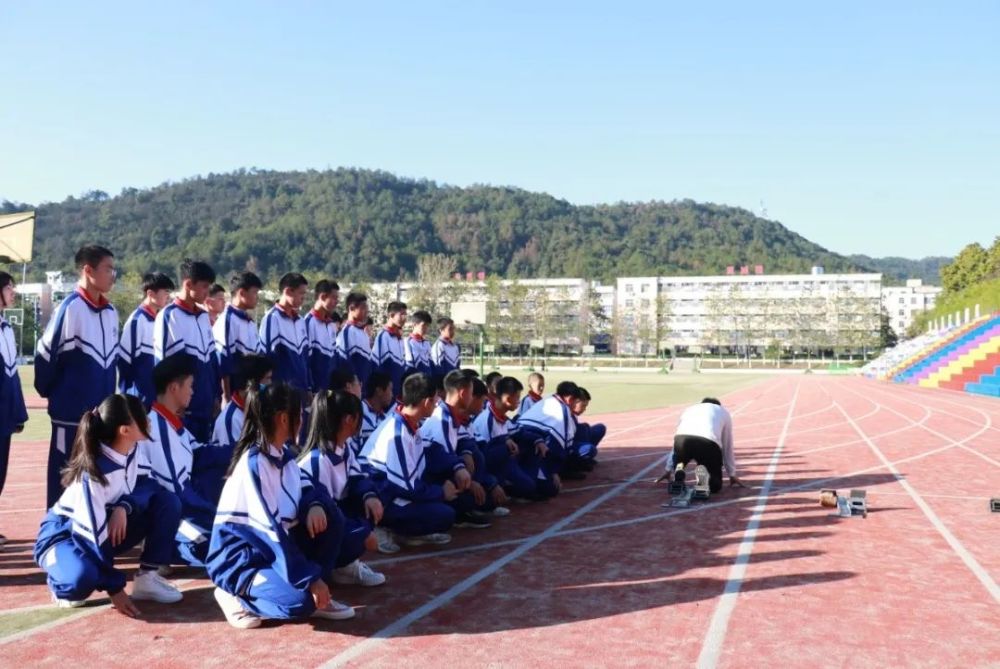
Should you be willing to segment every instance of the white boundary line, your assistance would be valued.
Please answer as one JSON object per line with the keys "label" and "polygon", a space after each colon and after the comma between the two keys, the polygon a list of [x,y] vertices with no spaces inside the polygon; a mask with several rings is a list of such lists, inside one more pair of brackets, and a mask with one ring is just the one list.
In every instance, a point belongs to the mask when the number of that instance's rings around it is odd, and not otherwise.
{"label": "white boundary line", "polygon": [[784,425],[764,477],[763,484],[757,497],[757,501],[743,534],[743,538],[738,548],[736,559],[731,568],[721,597],[715,609],[697,663],[699,669],[713,668],[718,665],[730,618],[734,609],[754,544],[757,532],[767,504],[767,500],[783,449],[802,383],[798,383],[789,406]]}

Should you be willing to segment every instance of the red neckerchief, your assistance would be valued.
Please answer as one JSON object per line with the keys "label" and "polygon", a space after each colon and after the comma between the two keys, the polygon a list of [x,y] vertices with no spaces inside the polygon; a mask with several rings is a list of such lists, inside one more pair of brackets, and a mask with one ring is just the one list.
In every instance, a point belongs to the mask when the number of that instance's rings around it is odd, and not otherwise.
{"label": "red neckerchief", "polygon": [[461,411],[454,407],[445,403],[445,405],[452,418],[453,424],[458,427],[462,427],[467,425],[469,421],[469,417],[465,412]]}
{"label": "red neckerchief", "polygon": [[529,389],[529,393],[528,394],[531,399],[536,402],[540,401],[542,399],[542,395],[538,394],[533,391]]}
{"label": "red neckerchief", "polygon": [[502,424],[506,422],[508,418],[506,414],[499,411],[495,405],[495,401],[491,400],[489,405],[491,413],[498,422]]}
{"label": "red neckerchief", "polygon": [[89,296],[85,290],[81,287],[77,285],[76,291],[87,304],[95,309],[100,309],[106,307],[109,303],[104,295],[100,294],[97,302],[95,303]]}
{"label": "red neckerchief", "polygon": [[410,338],[418,342],[422,342],[424,341],[424,337],[418,333],[410,333]]}
{"label": "red neckerchief", "polygon": [[313,317],[325,324],[329,323],[333,320],[329,316],[316,309],[312,309],[311,313]]}
{"label": "red neckerchief", "polygon": [[440,339],[447,344],[450,345],[452,344],[452,339],[441,336]]}
{"label": "red neckerchief", "polygon": [[142,311],[152,318],[155,319],[157,312],[152,309],[149,305],[144,305],[141,306]]}
{"label": "red neckerchief", "polygon": [[198,308],[196,303],[186,301],[175,297],[174,304],[189,314],[197,316],[203,313],[208,313]]}
{"label": "red neckerchief", "polygon": [[403,414],[402,410],[402,406],[397,406],[395,410],[403,419],[408,428],[412,433],[416,433],[419,429],[419,422]]}
{"label": "red neckerchief", "polygon": [[240,410],[245,412],[245,401],[236,394],[231,395],[231,400]]}
{"label": "red neckerchief", "polygon": [[182,431],[183,425],[182,421],[178,416],[158,402],[154,401],[151,406],[151,410],[155,411],[165,418],[174,430],[178,432]]}
{"label": "red neckerchief", "polygon": [[365,325],[357,321],[353,320],[348,320],[347,319],[346,324],[354,327],[360,329],[364,329]]}
{"label": "red neckerchief", "polygon": [[291,307],[286,307],[279,302],[276,302],[275,305],[286,317],[296,320],[299,316],[298,311]]}
{"label": "red neckerchief", "polygon": [[392,325],[386,325],[383,329],[396,339],[401,339],[402,334],[400,328]]}

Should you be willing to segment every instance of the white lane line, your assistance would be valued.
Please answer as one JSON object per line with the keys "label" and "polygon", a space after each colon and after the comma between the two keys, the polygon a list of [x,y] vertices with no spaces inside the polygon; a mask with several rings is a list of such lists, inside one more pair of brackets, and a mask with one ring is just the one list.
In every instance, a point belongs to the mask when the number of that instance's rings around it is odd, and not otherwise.
{"label": "white lane line", "polygon": [[838,408],[845,418],[857,432],[883,464],[887,468],[924,514],[933,526],[941,535],[960,559],[984,586],[998,604],[1000,602],[1000,588],[994,580],[965,547],[949,530],[933,510],[906,479],[895,465],[891,462],[842,407],[838,404]]}
{"label": "white lane line", "polygon": [[743,534],[742,540],[738,548],[736,559],[731,568],[722,594],[716,607],[697,662],[699,669],[713,668],[718,665],[726,635],[729,621],[736,604],[759,527],[767,504],[767,500],[783,449],[798,398],[800,384],[797,384],[778,442],[773,453],[754,507]]}

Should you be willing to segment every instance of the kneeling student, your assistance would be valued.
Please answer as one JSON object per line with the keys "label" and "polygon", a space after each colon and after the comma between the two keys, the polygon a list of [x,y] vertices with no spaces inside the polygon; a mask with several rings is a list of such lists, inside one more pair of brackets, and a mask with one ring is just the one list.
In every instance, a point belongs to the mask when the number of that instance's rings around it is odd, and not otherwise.
{"label": "kneeling student", "polygon": [[[133,618],[141,613],[132,600],[147,600],[174,604],[182,599],[181,591],[157,574],[159,567],[169,564],[180,519],[181,503],[175,495],[149,484],[140,484],[135,446],[139,440],[148,437],[146,414],[139,397],[116,394],[108,397],[96,408],[82,416],[63,480],[64,491],[42,521],[34,551],[34,560],[46,573],[49,588],[59,608],[81,607],[94,590],[103,590],[109,594],[113,607]],[[140,543],[144,543],[130,598],[125,591],[126,575],[114,567],[114,558]]]}
{"label": "kneeling student", "polygon": [[331,577],[335,583],[374,586],[382,585],[386,580],[384,575],[373,570],[360,559],[364,552],[368,538],[382,518],[383,508],[373,484],[358,462],[348,442],[357,433],[361,418],[361,402],[352,394],[343,391],[329,392],[322,389],[314,398],[307,440],[299,461],[303,491],[314,489],[319,498],[325,499],[327,510],[344,513],[344,537]]}
{"label": "kneeling student", "polygon": [[250,389],[258,390],[272,383],[273,365],[268,358],[259,354],[248,354],[238,359],[233,366],[234,371],[231,376],[231,396],[216,420],[213,433],[213,441],[222,446],[232,448],[239,439],[244,424],[246,397]]}
{"label": "kneeling student", "polygon": [[342,542],[342,514],[329,514],[322,500],[301,490],[301,473],[287,444],[295,442],[301,418],[302,393],[282,382],[248,394],[245,427],[236,446],[215,519],[207,561],[208,575],[216,586],[215,597],[231,626],[243,629],[258,627],[263,618],[282,620],[315,617],[338,620],[354,617],[354,609],[331,599],[328,584]]}
{"label": "kneeling student", "polygon": [[[403,383],[402,406],[396,408],[371,436],[363,447],[362,456],[367,462],[384,507],[383,524],[408,545],[445,544],[451,542],[450,530],[455,520],[455,511],[448,503],[454,501],[461,490],[450,480],[440,485],[426,482],[424,475],[427,464],[424,445],[418,433],[420,422],[430,416],[436,405],[436,391],[434,382],[425,374],[417,373],[409,376]],[[471,478],[460,463],[464,476],[464,488],[468,489]]]}

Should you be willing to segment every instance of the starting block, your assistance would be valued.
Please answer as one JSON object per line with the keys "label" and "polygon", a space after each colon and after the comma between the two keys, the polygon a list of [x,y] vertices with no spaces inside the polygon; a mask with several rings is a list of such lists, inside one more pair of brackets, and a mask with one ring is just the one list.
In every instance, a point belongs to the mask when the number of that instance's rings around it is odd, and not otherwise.
{"label": "starting block", "polygon": [[673,484],[671,484],[671,498],[668,502],[660,505],[664,507],[680,507],[682,508],[689,507],[694,496],[695,490],[693,487],[688,487],[681,483],[680,485],[682,489],[678,494],[674,494],[673,489]]}
{"label": "starting block", "polygon": [[867,498],[865,490],[856,490],[851,490],[849,501],[850,510],[852,515],[860,515],[865,518],[867,517]]}
{"label": "starting block", "polygon": [[992,498],[990,501],[990,510],[993,512],[1000,512],[1000,498]]}

